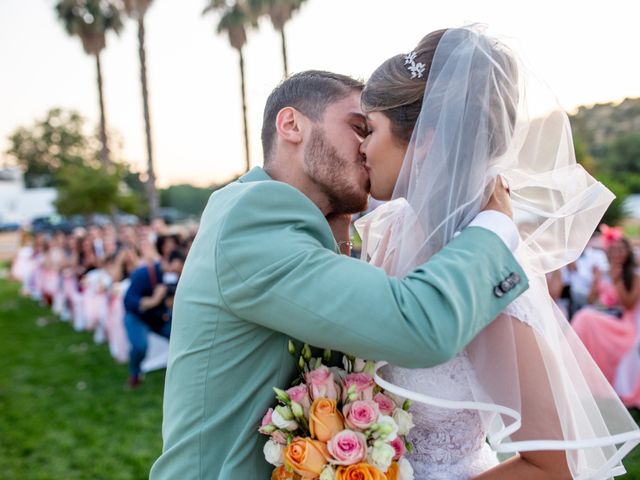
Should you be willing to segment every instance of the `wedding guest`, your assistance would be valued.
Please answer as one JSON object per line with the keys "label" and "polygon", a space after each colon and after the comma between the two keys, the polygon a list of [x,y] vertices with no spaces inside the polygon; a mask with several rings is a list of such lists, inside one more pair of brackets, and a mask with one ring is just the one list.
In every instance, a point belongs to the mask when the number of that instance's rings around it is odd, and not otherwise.
{"label": "wedding guest", "polygon": [[81,277],[90,271],[99,267],[100,265],[100,261],[95,250],[95,244],[94,239],[89,235],[78,238],[78,267],[77,271],[78,277]]}
{"label": "wedding guest", "polygon": [[28,275],[31,266],[30,264],[30,260],[33,254],[33,238],[25,231],[21,231],[20,247],[12,263],[10,274],[11,278],[19,282],[23,282]]}
{"label": "wedding guest", "polygon": [[172,299],[176,284],[184,263],[184,257],[179,251],[173,251],[166,260],[162,258],[155,251],[155,261],[147,263],[137,269],[131,274],[129,287],[124,297],[125,317],[124,321],[128,337],[131,344],[129,358],[129,375],[128,386],[133,389],[140,385],[141,364],[146,356],[148,345],[148,332],[152,331],[168,339],[171,331],[171,311]]}
{"label": "wedding guest", "polygon": [[158,252],[163,259],[168,260],[170,254],[179,248],[179,239],[177,235],[162,234],[157,237],[156,242],[156,248]]}
{"label": "wedding guest", "polygon": [[[576,262],[569,264],[565,269],[565,273],[569,287],[570,299],[570,303],[569,318],[571,319],[576,312],[585,306],[589,304],[589,295],[594,282],[593,273],[595,267],[601,272],[606,272],[609,268],[606,254],[601,247],[599,238],[593,238]],[[602,227],[606,230],[606,226]]]}
{"label": "wedding guest", "polygon": [[604,231],[602,238],[610,267],[608,274],[594,267],[593,272],[593,282],[588,301],[594,305],[582,309],[575,315],[572,324],[576,332],[608,380],[613,384],[616,372],[621,359],[633,346],[636,338],[636,318],[640,296],[640,281],[635,271],[636,267],[635,257],[628,240],[623,237],[621,229],[615,227]]}

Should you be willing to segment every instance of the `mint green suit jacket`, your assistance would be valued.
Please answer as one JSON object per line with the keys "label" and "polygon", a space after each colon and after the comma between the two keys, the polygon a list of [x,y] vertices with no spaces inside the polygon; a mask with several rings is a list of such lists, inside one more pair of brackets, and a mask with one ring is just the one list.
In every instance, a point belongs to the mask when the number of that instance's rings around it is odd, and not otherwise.
{"label": "mint green suit jacket", "polygon": [[[525,275],[507,247],[494,233],[478,227],[467,228],[428,262],[403,279],[388,277],[382,270],[358,260],[339,255],[329,225],[319,209],[297,189],[272,179],[257,167],[236,182],[214,193],[208,202],[176,292],[164,399],[163,452],[151,469],[150,480],[269,479],[272,468],[264,459],[262,449],[266,439],[257,432],[261,418],[274,401],[272,386],[287,387],[296,370],[287,349],[288,338],[410,368],[430,367],[449,360],[528,286]],[[515,272],[521,278],[499,295],[493,291]]]}

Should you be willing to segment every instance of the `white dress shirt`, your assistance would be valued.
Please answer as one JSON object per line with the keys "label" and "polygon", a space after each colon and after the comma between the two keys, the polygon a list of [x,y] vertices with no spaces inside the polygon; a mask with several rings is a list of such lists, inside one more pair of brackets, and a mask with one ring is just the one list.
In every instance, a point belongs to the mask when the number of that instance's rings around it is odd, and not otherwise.
{"label": "white dress shirt", "polygon": [[516,225],[510,217],[500,212],[493,210],[487,210],[479,213],[470,223],[467,227],[480,227],[491,231],[497,235],[507,246],[513,252],[516,250],[519,244],[520,239]]}

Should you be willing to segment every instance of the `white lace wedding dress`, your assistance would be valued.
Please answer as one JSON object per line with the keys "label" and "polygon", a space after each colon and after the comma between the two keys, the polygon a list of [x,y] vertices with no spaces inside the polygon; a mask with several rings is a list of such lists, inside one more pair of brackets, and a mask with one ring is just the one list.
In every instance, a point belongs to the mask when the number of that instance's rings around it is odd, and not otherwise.
{"label": "white lace wedding dress", "polygon": [[[445,409],[414,402],[411,409],[415,426],[407,438],[414,444],[414,452],[406,456],[414,470],[415,480],[466,480],[489,469],[498,463],[496,455],[485,441],[485,433],[478,411]],[[411,390],[429,392],[437,397],[439,392],[447,399],[460,400],[469,398],[468,378],[476,378],[466,354],[462,352],[449,362],[430,369],[406,369],[393,366],[385,367],[384,378],[390,382]]]}
{"label": "white lace wedding dress", "polygon": [[[467,480],[488,470],[499,463],[496,453],[491,449],[486,441],[486,432],[478,412],[474,410],[467,410],[440,408],[413,401],[410,411],[415,425],[408,437],[414,447],[413,453],[406,456],[414,470],[414,480]],[[410,390],[428,393],[432,396],[451,400],[467,400],[472,397],[470,388],[481,389],[476,373],[464,350],[447,363],[428,369],[407,369],[389,365],[385,367],[383,376],[385,380]],[[531,326],[530,310],[526,305],[526,299],[531,293],[527,292],[513,302],[502,312]]]}

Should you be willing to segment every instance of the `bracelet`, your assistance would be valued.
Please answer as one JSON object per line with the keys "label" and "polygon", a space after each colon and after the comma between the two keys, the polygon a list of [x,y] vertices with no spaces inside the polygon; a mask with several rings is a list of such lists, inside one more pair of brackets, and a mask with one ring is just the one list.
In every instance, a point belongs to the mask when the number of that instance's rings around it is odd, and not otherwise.
{"label": "bracelet", "polygon": [[337,242],[337,244],[338,248],[342,247],[344,244],[344,246],[348,246],[351,250],[353,247],[353,243],[349,240],[347,241],[341,241]]}

